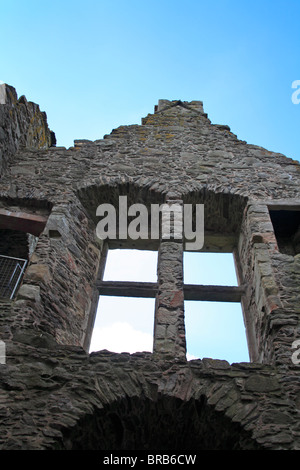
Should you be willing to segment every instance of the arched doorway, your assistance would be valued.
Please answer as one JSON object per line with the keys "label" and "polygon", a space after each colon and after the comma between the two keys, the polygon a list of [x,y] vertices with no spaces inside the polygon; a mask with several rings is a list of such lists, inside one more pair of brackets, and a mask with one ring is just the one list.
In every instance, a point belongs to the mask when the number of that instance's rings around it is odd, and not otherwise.
{"label": "arched doorway", "polygon": [[259,449],[258,445],[251,437],[238,423],[233,423],[223,412],[219,412],[207,404],[207,399],[203,396],[196,400],[192,398],[187,402],[177,398],[161,395],[155,402],[145,397],[127,397],[101,409],[95,410],[93,414],[85,416],[78,421],[76,426],[64,433],[62,448],[66,450],[114,450],[175,451],[208,450],[252,450]]}

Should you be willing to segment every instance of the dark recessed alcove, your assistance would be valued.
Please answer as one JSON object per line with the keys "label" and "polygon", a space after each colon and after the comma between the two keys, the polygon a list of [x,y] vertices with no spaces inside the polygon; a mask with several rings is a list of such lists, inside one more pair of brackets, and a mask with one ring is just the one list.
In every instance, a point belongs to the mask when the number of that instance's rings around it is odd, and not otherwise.
{"label": "dark recessed alcove", "polygon": [[192,399],[186,402],[174,397],[163,396],[154,402],[146,398],[127,398],[95,412],[79,420],[76,426],[64,433],[62,449],[67,450],[154,450],[177,451],[200,450],[254,450],[260,448],[246,431],[241,428],[238,423],[234,423],[221,412],[217,412],[214,408],[208,405],[205,397],[201,397],[197,400]]}

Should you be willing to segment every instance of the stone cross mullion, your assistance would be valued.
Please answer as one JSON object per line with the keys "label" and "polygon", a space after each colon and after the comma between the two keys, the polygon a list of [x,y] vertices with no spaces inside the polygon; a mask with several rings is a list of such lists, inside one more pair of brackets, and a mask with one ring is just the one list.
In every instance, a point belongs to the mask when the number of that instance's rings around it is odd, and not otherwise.
{"label": "stone cross mullion", "polygon": [[182,201],[166,201],[174,208],[173,218],[178,222],[173,224],[170,234],[165,232],[164,219],[164,214],[162,217],[162,227],[158,257],[158,290],[156,300],[154,338],[154,345],[153,352],[167,359],[186,359],[186,345],[184,319],[183,267],[183,230],[180,221],[183,206]]}

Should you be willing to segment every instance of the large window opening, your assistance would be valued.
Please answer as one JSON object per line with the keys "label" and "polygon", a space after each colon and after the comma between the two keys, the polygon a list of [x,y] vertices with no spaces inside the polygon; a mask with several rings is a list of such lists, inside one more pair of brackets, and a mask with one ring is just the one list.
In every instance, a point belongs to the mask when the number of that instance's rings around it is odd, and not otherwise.
{"label": "large window opening", "polygon": [[127,352],[131,353],[146,351],[153,352],[153,337],[155,302],[155,297],[144,297],[144,292],[140,293],[138,284],[141,283],[147,287],[157,282],[157,252],[144,250],[112,249],[108,251],[103,278],[108,295],[100,295],[94,327],[91,341],[90,352],[106,349],[118,353]]}
{"label": "large window opening", "polygon": [[249,356],[242,310],[240,300],[241,292],[238,286],[233,253],[216,253],[184,252],[184,261],[185,305],[185,320],[187,351],[187,360],[207,357],[215,359],[226,359],[229,363],[238,362],[249,362]]}

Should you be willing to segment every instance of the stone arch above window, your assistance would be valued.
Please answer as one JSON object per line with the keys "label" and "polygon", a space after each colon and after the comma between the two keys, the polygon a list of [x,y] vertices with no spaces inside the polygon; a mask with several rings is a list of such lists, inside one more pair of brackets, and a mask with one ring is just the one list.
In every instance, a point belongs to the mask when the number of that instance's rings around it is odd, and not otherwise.
{"label": "stone arch above window", "polygon": [[[96,210],[100,203],[118,204],[120,196],[127,196],[128,206],[137,202],[145,205],[149,209],[152,204],[173,203],[194,205],[199,204],[204,206],[204,244],[200,251],[215,252],[232,252],[235,258],[238,286],[190,286],[184,284],[183,273],[183,253],[186,240],[184,234],[175,239],[172,235],[168,238],[161,237],[154,243],[159,252],[158,263],[158,281],[149,285],[109,285],[100,278],[95,282],[94,298],[98,297],[98,292],[119,289],[126,293],[143,289],[143,296],[152,296],[156,297],[154,336],[154,347],[153,352],[168,357],[186,358],[186,337],[184,317],[184,301],[188,299],[224,302],[241,302],[250,357],[250,361],[268,361],[271,356],[265,357],[263,338],[265,331],[261,321],[263,315],[268,314],[270,306],[268,292],[264,287],[264,278],[262,273],[256,271],[260,261],[257,248],[262,249],[262,245],[257,245],[257,233],[265,228],[270,220],[267,206],[257,218],[255,205],[246,196],[204,188],[184,194],[182,198],[175,199],[175,192],[168,201],[167,197],[172,193],[161,193],[142,188],[130,183],[118,185],[94,186],[80,190],[78,194],[88,214],[93,214],[93,225],[97,226]],[[152,239],[134,240],[124,239],[113,241],[121,247],[148,248]],[[88,345],[97,306],[94,300],[94,306],[91,310],[86,328],[85,345]],[[268,247],[266,243],[263,248],[268,252]]]}
{"label": "stone arch above window", "polygon": [[[102,274],[98,275],[98,281],[96,285],[101,295],[110,295],[144,297],[156,297],[154,336],[154,348],[153,352],[172,357],[185,357],[186,351],[186,343],[184,319],[184,302],[186,298],[199,300],[203,297],[220,301],[240,301],[243,294],[243,286],[222,288],[216,287],[212,289],[206,286],[194,286],[184,285],[183,278],[183,262],[184,236],[175,238],[171,233],[170,238],[164,238],[161,232],[160,239],[155,241],[155,245],[158,249],[158,278],[157,283],[132,283],[103,281]],[[99,203],[108,204],[118,207],[118,200],[120,196],[128,195],[127,204],[144,203],[149,211],[151,204],[167,202],[172,206],[177,204],[182,207],[184,202],[190,205],[197,204],[207,205],[208,217],[207,232],[209,241],[205,240],[204,250],[211,251],[232,251],[237,249],[239,235],[245,204],[245,198],[206,190],[196,194],[190,194],[184,201],[175,199],[161,201],[162,196],[158,194],[147,199],[147,192],[134,186],[121,186],[118,194],[115,188],[89,188],[86,194],[81,193],[81,201],[91,201],[88,209],[90,214]],[[134,247],[145,248],[153,245],[153,240],[133,240],[128,239],[108,241],[108,245],[126,248]],[[95,317],[95,313],[90,316],[87,332],[86,347],[89,343]],[[103,251],[102,260],[106,257]],[[99,272],[104,273],[101,267]],[[97,199],[100,194],[101,198]]]}

